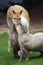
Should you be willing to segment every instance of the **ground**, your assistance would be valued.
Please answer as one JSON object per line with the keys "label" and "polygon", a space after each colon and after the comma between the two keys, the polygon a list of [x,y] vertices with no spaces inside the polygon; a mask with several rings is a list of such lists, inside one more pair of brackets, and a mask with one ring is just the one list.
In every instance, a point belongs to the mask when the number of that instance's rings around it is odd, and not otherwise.
{"label": "ground", "polygon": [[[4,34],[0,34],[0,65],[43,65],[43,57],[37,57],[41,54],[39,52],[35,52],[29,53],[29,55],[30,59],[28,61],[22,60],[23,61],[15,60],[14,61],[13,52],[12,50],[9,54],[7,51],[8,45],[8,34],[6,33],[2,33]],[[33,32],[31,33],[35,33],[37,32]]]}

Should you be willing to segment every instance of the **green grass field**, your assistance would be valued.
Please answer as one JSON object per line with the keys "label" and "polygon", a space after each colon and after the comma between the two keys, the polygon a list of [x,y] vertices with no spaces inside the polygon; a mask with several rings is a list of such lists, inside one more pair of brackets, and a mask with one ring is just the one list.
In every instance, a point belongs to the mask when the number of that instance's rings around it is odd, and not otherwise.
{"label": "green grass field", "polygon": [[[32,57],[37,56],[41,53],[37,52],[34,52],[28,55],[30,56],[31,60],[30,58],[28,61],[22,60],[23,61],[15,60],[14,60],[13,56],[13,52],[11,50],[11,53],[9,53],[7,52],[8,42],[8,34],[6,33],[2,34],[0,34],[0,65],[43,65],[43,57],[37,58],[31,58]],[[32,34],[36,33],[37,32],[32,32]],[[40,32],[39,30],[38,32]],[[43,32],[42,30],[41,32]]]}

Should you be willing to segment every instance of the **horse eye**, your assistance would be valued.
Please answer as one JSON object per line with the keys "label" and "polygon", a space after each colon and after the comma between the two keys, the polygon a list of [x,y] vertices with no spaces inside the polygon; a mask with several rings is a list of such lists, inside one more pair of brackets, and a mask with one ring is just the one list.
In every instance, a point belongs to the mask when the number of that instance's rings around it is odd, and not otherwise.
{"label": "horse eye", "polygon": [[21,20],[21,18],[18,19]]}
{"label": "horse eye", "polygon": [[14,19],[16,19],[15,17]]}

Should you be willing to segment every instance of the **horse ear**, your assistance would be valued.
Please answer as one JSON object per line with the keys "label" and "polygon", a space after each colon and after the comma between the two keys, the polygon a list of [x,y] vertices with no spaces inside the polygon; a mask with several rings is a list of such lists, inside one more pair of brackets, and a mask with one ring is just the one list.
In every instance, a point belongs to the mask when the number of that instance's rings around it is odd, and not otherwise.
{"label": "horse ear", "polygon": [[13,13],[16,14],[16,13],[13,9]]}
{"label": "horse ear", "polygon": [[23,10],[22,11],[21,9],[20,14],[22,14]]}

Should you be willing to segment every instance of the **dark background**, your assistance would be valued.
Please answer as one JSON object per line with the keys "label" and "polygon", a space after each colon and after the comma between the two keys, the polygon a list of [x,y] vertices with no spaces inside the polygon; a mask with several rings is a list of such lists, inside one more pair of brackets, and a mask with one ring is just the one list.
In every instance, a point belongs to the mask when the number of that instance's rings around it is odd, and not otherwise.
{"label": "dark background", "polygon": [[37,28],[35,29],[39,28],[43,28],[43,0],[0,0],[0,25],[5,24],[6,24],[6,19],[7,15],[6,17],[7,11],[7,9],[12,5],[18,4],[22,6],[27,9],[28,13],[29,11],[30,19],[30,28]]}
{"label": "dark background", "polygon": [[38,7],[39,5],[43,4],[43,0],[0,0],[0,11],[5,12],[6,12],[8,8],[12,5],[18,4],[21,5],[27,9],[27,10]]}

